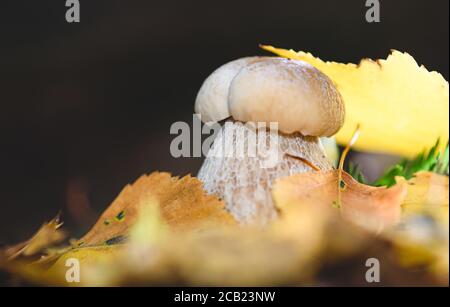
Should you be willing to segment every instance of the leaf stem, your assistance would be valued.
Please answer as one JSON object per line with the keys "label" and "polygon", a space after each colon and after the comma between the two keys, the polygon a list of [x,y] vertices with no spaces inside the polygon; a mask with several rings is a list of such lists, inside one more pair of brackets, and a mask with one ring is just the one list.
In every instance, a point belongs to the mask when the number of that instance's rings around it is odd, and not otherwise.
{"label": "leaf stem", "polygon": [[339,207],[341,207],[341,191],[346,188],[345,187],[345,182],[343,182],[342,178],[342,174],[345,160],[348,153],[359,137],[360,133],[360,124],[358,123],[350,141],[346,146],[343,151],[340,158],[339,162],[338,171],[338,193],[337,198],[338,196],[337,205]]}

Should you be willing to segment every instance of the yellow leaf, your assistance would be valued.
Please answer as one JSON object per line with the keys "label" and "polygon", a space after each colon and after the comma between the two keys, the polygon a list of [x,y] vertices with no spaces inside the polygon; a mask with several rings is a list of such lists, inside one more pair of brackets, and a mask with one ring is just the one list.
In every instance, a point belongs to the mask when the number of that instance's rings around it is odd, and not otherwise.
{"label": "yellow leaf", "polygon": [[449,252],[448,246],[449,220],[449,181],[448,177],[430,172],[420,172],[415,174],[413,178],[407,180],[403,177],[396,177],[396,183],[406,185],[407,189],[407,194],[402,204],[402,221],[401,226],[390,230],[383,234],[386,239],[393,243],[394,250],[400,264],[405,267],[414,268],[424,268],[429,272],[443,284],[448,284]]}
{"label": "yellow leaf", "polygon": [[7,248],[0,252],[0,261],[2,257],[8,260],[13,260],[20,256],[28,257],[30,256],[34,256],[38,254],[47,248],[48,248],[62,242],[66,237],[66,235],[64,231],[60,229],[62,224],[59,220],[59,216],[47,223],[43,224],[39,230],[28,240],[26,241]]}
{"label": "yellow leaf", "polygon": [[[290,233],[281,230],[282,225],[277,225],[276,230],[245,227],[208,228],[200,232],[168,232],[160,236],[162,222],[154,218],[158,214],[152,210],[149,214],[140,216],[139,221],[130,228],[130,239],[127,243],[107,246],[91,246],[72,249],[61,256],[48,270],[40,266],[20,265],[15,272],[26,279],[40,284],[88,286],[109,286],[139,284],[175,284],[233,286],[259,286],[300,282],[310,277],[316,268],[317,254],[320,250],[320,244],[322,239],[321,224],[307,215],[300,217]],[[78,259],[81,269],[80,284],[68,284],[65,279],[66,261],[72,258]],[[156,236],[157,240],[148,239]]]}
{"label": "yellow leaf", "polygon": [[[406,181],[408,185],[408,194],[404,202],[405,206],[415,205],[444,206],[449,206],[449,176],[441,175],[431,172],[418,172],[410,179]],[[396,182],[403,182],[406,180],[402,177],[396,177]]]}
{"label": "yellow leaf", "polygon": [[[14,261],[4,268],[10,273],[32,283],[40,285],[65,286],[97,286],[112,285],[114,282],[115,271],[114,266],[120,263],[116,262],[124,255],[125,245],[113,245],[111,246],[96,246],[76,249],[72,249],[60,255],[50,263],[32,262],[22,260]],[[66,264],[67,259],[76,259],[80,265],[80,283],[69,283],[66,279],[66,273],[69,268]]]}
{"label": "yellow leaf", "polygon": [[[305,61],[319,69],[333,80],[344,99],[346,107],[346,117],[344,127],[335,135],[339,144],[347,144],[350,140],[355,126],[361,122],[361,137],[353,148],[361,150],[392,153],[412,157],[416,155],[418,149],[431,148],[439,137],[442,140],[449,140],[449,89],[448,82],[438,72],[430,72],[424,67],[417,64],[413,57],[408,54],[393,50],[386,60],[373,61],[369,59],[364,59],[357,65],[323,61],[309,53],[281,49],[270,46],[262,46],[262,48],[283,57]],[[446,142],[442,142],[441,150]]]}
{"label": "yellow leaf", "polygon": [[396,177],[396,183],[407,183],[407,195],[402,205],[404,214],[406,216],[417,214],[430,214],[440,221],[448,224],[449,218],[449,177],[430,172],[419,172],[414,175],[414,177],[408,180],[402,177]]}

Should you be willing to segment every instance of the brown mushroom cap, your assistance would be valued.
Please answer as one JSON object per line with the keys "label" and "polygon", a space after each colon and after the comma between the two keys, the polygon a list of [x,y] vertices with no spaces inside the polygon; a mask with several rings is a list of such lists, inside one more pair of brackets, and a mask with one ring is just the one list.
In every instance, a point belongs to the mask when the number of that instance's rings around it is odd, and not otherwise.
{"label": "brown mushroom cap", "polygon": [[304,62],[279,58],[265,58],[265,59],[248,65],[242,68],[232,81],[229,91],[228,103],[230,114],[234,119],[244,122],[278,122],[278,129],[285,133],[299,132],[306,136],[332,136],[343,126],[345,112],[343,100],[333,83],[327,76],[312,66]]}

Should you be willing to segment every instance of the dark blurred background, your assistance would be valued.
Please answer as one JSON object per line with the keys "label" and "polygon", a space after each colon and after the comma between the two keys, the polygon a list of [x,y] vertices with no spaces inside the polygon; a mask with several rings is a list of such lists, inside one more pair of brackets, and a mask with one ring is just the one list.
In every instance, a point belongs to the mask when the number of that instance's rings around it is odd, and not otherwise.
{"label": "dark blurred background", "polygon": [[69,24],[65,19],[65,0],[42,1],[2,0],[0,6],[0,213],[0,243],[10,243],[25,239],[43,223],[61,210],[68,227],[75,231],[71,233],[78,236],[91,225],[98,215],[115,197],[122,187],[144,173],[159,170],[169,171],[176,175],[195,174],[202,162],[201,158],[172,159],[168,148],[173,137],[169,133],[170,125],[177,120],[191,122],[195,96],[204,78],[218,66],[230,60],[249,55],[264,54],[257,46],[262,43],[308,51],[324,59],[357,63],[363,57],[384,58],[392,48],[411,53],[419,62],[431,70],[438,70],[448,81],[449,67],[449,0],[418,1],[396,0],[381,0],[381,22],[369,24],[365,20],[365,0],[257,1],[179,1],[81,0],[81,22]]}

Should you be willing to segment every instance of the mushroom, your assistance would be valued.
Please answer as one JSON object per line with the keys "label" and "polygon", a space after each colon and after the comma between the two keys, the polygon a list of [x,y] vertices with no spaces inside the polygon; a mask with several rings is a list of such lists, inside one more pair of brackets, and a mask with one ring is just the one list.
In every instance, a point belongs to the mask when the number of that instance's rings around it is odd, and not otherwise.
{"label": "mushroom", "polygon": [[[206,122],[226,120],[217,134],[198,175],[208,193],[215,194],[225,201],[226,207],[235,218],[242,223],[255,223],[264,225],[278,215],[271,197],[271,187],[275,179],[297,173],[332,169],[332,164],[327,158],[318,137],[331,137],[342,127],[344,120],[344,104],[340,94],[328,77],[306,62],[273,57],[247,57],[230,62],[217,69],[205,80],[198,93],[195,103],[195,111],[201,115],[202,121]],[[262,140],[262,147],[269,145],[269,150],[261,150],[261,144],[254,150],[255,140]],[[234,151],[244,149],[245,154],[241,156]],[[267,130],[272,123],[276,123],[276,129]],[[276,145],[271,146],[270,141]]]}

